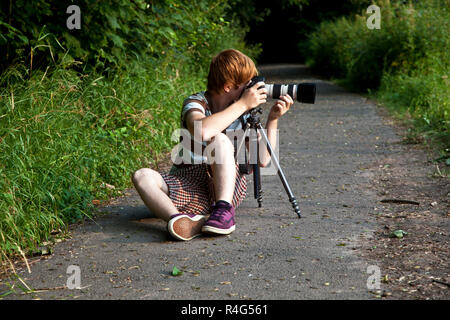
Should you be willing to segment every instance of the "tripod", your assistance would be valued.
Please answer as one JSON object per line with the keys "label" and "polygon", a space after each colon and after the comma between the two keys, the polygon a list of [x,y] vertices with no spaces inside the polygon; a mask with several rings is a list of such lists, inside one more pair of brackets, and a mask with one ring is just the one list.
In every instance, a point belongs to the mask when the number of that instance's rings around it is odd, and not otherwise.
{"label": "tripod", "polygon": [[[291,190],[284,174],[277,158],[273,151],[273,149],[267,136],[261,124],[259,114],[263,114],[260,106],[249,111],[249,117],[245,126],[244,133],[244,137],[241,141],[237,149],[236,158],[241,149],[246,137],[247,130],[252,130],[249,132],[255,134],[257,140],[257,132],[261,132],[262,136],[266,143],[267,149],[271,157],[271,158],[277,169],[278,174],[284,187],[292,206],[295,212],[298,216],[298,218],[301,218],[301,212],[296,199]],[[258,207],[262,207],[262,193],[260,172],[260,168],[256,160],[257,164],[252,164],[253,171],[254,185],[254,198],[257,199]],[[256,155],[259,156],[259,142],[256,145]]]}

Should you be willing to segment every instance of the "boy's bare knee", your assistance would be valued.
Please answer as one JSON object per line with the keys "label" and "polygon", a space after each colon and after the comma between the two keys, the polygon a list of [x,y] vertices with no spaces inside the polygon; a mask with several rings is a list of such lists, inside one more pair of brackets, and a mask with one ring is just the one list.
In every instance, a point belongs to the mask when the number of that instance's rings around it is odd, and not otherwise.
{"label": "boy's bare knee", "polygon": [[141,168],[133,173],[132,176],[132,181],[135,186],[139,184],[144,180],[150,180],[148,181],[154,180],[154,170],[147,168]]}
{"label": "boy's bare knee", "polygon": [[208,160],[208,164],[214,165],[215,164],[221,165],[226,164],[230,164],[228,165],[234,164],[234,148],[233,144],[229,138],[223,133],[219,133],[214,137],[213,141],[209,144],[205,150],[205,153]]}
{"label": "boy's bare knee", "polygon": [[234,148],[232,143],[230,139],[224,134],[222,133],[220,133],[215,136],[212,143],[214,143],[215,147],[216,148],[220,148],[227,149],[230,151],[234,152]]}
{"label": "boy's bare knee", "polygon": [[154,170],[147,168],[142,168],[132,173],[132,181],[135,187],[138,191],[143,190],[154,190],[159,189],[168,194],[168,187],[160,173]]}

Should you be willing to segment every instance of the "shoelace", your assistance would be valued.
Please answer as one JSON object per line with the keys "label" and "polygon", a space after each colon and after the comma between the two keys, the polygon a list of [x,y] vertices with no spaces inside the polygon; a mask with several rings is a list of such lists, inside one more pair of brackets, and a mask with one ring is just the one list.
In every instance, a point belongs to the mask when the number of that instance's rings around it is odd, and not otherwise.
{"label": "shoelace", "polygon": [[221,222],[223,222],[224,218],[224,216],[226,213],[227,209],[223,207],[219,207],[213,206],[213,210],[214,214],[211,214],[210,218],[208,219],[213,220],[215,220]]}

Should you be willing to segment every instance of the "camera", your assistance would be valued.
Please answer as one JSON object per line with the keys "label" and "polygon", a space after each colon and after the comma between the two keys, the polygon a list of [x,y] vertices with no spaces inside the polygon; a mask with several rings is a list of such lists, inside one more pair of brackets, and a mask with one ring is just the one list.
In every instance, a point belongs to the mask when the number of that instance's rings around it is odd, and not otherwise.
{"label": "camera", "polygon": [[[293,99],[303,103],[315,104],[316,86],[314,83],[300,83],[298,84],[265,84],[265,88],[267,89],[267,96],[274,99],[278,99],[281,95],[289,94]],[[264,76],[256,76],[251,79],[251,83],[247,87],[248,89],[257,83],[265,80]]]}

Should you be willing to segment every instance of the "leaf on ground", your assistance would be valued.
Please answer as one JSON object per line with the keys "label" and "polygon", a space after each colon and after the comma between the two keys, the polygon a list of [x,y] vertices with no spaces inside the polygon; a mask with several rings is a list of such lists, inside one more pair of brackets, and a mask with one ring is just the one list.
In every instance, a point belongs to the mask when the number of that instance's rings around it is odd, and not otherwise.
{"label": "leaf on ground", "polygon": [[390,239],[391,238],[402,238],[407,235],[409,234],[405,231],[401,230],[396,230],[389,234]]}
{"label": "leaf on ground", "polygon": [[184,273],[183,272],[179,270],[176,266],[174,266],[172,272],[172,276],[180,276]]}

